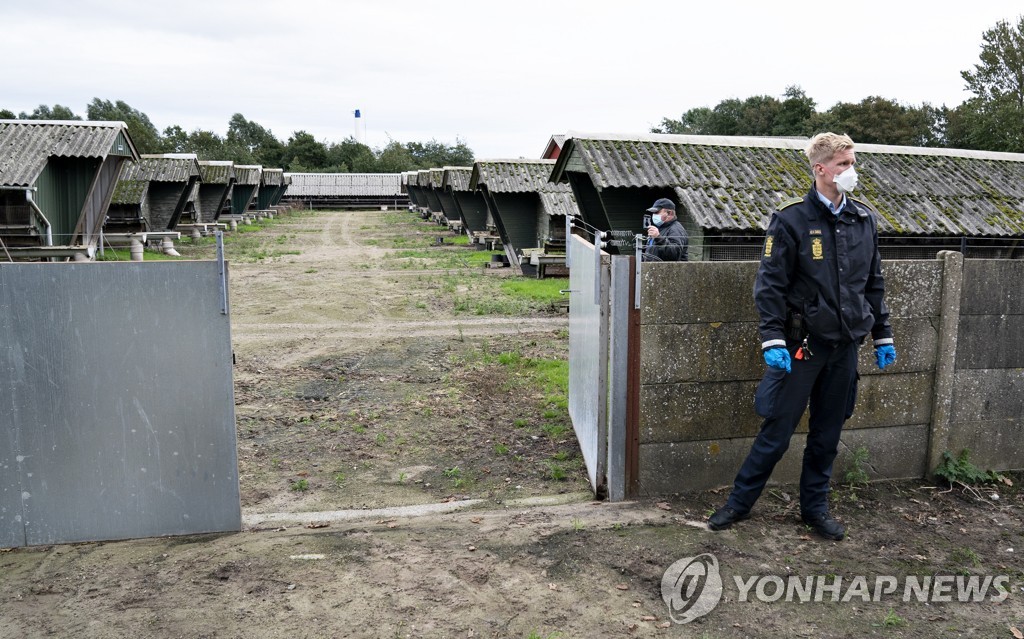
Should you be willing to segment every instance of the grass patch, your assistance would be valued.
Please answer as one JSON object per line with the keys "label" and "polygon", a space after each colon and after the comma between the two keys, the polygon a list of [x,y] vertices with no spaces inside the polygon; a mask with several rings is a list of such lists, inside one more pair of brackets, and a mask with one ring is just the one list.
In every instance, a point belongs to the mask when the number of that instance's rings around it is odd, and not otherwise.
{"label": "grass patch", "polygon": [[549,305],[564,300],[564,296],[558,291],[570,288],[568,278],[535,279],[522,279],[512,279],[502,282],[501,289],[507,295],[514,298],[520,298]]}

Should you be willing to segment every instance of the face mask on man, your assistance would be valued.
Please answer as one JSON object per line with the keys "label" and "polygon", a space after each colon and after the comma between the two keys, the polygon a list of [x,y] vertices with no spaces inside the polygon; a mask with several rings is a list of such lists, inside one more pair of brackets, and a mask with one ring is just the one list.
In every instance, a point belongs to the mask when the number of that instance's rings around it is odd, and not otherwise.
{"label": "face mask on man", "polygon": [[850,193],[855,189],[858,184],[858,176],[853,166],[839,174],[834,176],[834,182],[838,190],[842,193]]}
{"label": "face mask on man", "polygon": [[659,213],[657,213],[652,216],[652,222],[655,226],[660,227],[664,222],[664,217]]}

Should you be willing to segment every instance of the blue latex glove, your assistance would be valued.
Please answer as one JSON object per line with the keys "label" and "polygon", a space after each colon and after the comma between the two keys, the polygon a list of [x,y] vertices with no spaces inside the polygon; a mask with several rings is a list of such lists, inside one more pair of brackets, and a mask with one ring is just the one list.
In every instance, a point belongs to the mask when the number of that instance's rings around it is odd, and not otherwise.
{"label": "blue latex glove", "polygon": [[784,370],[788,373],[791,372],[791,358],[787,349],[780,347],[776,347],[767,350],[763,353],[766,364],[771,367]]}
{"label": "blue latex glove", "polygon": [[878,369],[884,369],[895,362],[897,355],[894,346],[890,344],[886,344],[876,348],[876,358]]}

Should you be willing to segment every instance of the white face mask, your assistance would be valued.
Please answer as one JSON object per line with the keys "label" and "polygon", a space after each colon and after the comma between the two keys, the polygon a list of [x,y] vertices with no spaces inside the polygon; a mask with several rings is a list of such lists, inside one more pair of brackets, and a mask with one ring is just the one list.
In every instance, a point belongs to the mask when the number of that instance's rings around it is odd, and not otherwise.
{"label": "white face mask", "polygon": [[664,219],[660,213],[657,213],[652,216],[652,222],[656,227],[660,227],[664,223]]}
{"label": "white face mask", "polygon": [[834,182],[841,193],[850,193],[858,186],[858,176],[853,166],[834,177]]}

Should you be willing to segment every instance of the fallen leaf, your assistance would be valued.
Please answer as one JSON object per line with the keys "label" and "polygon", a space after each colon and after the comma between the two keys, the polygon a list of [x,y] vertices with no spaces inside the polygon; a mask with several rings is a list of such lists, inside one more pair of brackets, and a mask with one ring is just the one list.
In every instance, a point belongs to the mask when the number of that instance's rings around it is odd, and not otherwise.
{"label": "fallen leaf", "polygon": [[560,589],[557,583],[549,583],[548,586],[549,590],[554,591],[559,591]]}
{"label": "fallen leaf", "polygon": [[641,617],[641,621],[649,622],[656,621],[657,621],[657,617],[650,615],[645,615]]}
{"label": "fallen leaf", "polygon": [[1015,639],[1024,639],[1024,634],[1019,629],[1014,626],[1012,626],[1009,628],[1012,634]]}
{"label": "fallen leaf", "polygon": [[1013,482],[1010,478],[1005,476],[1001,476],[1001,481],[1008,486],[1014,486]]}
{"label": "fallen leaf", "polygon": [[662,510],[669,511],[672,509],[671,505],[667,502],[662,501],[664,502],[659,502],[655,504],[655,507]]}
{"label": "fallen leaf", "polygon": [[641,607],[642,604],[639,602],[633,602],[632,605],[634,608],[638,608]]}
{"label": "fallen leaf", "polygon": [[475,517],[470,519],[470,521],[475,524],[478,524],[482,522],[482,518],[478,517]]}
{"label": "fallen leaf", "polygon": [[469,547],[468,545],[468,550],[471,552],[476,551],[476,547],[472,545],[470,545]]}
{"label": "fallen leaf", "polygon": [[311,522],[306,525],[306,528],[314,529],[327,527],[330,525],[329,522]]}
{"label": "fallen leaf", "polygon": [[656,627],[664,629],[670,628],[671,626],[671,622],[666,621],[666,622],[659,623]]}
{"label": "fallen leaf", "polygon": [[392,529],[397,528],[399,524],[398,525],[397,521],[393,521],[386,524],[389,529]]}
{"label": "fallen leaf", "polygon": [[617,584],[615,587],[620,590],[624,591],[629,589],[629,588],[628,584]]}

